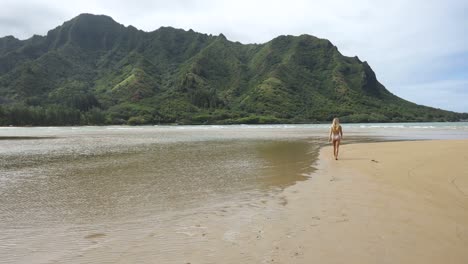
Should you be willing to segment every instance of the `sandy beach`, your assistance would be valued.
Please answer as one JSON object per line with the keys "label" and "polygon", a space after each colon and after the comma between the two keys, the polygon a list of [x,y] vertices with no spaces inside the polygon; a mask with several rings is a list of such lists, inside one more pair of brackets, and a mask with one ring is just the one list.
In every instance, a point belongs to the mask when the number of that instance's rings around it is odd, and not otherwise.
{"label": "sandy beach", "polygon": [[321,150],[317,172],[307,181],[286,189],[284,196],[287,202],[283,219],[264,225],[262,239],[252,244],[252,248],[267,249],[261,259],[251,262],[278,263],[468,263],[468,174],[468,140],[439,141],[398,142],[355,144],[342,146],[340,160],[336,161],[332,159],[332,148],[326,147]]}

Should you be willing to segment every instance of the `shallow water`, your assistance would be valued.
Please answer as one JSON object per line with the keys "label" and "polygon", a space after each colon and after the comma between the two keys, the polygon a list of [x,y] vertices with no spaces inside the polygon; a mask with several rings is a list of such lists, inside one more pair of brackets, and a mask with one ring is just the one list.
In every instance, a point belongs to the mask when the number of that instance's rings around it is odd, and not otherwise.
{"label": "shallow water", "polygon": [[[326,144],[328,125],[281,125],[241,126],[216,126],[74,127],[0,128],[0,256],[0,263],[86,263],[79,259],[92,249],[101,252],[90,262],[101,263],[118,259],[118,252],[105,249],[111,245],[138,243],[139,238],[152,235],[160,238],[164,246],[150,256],[163,260],[165,254],[182,250],[196,221],[209,215],[222,216],[219,221],[226,225],[240,224],[259,210],[266,210],[274,216],[276,210],[280,210],[282,200],[278,200],[278,207],[267,206],[267,201],[279,198],[275,195],[282,189],[311,175],[320,145]],[[346,143],[372,141],[425,139],[468,138],[468,123],[429,123],[425,124],[363,124],[343,125]],[[227,231],[225,240],[232,239]]]}

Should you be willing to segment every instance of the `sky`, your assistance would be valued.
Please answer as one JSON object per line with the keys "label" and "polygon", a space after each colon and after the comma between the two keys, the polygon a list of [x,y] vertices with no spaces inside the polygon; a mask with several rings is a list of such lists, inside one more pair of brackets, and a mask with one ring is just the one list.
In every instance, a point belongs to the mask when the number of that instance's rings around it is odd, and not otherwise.
{"label": "sky", "polygon": [[409,101],[438,108],[461,112],[468,112],[468,0],[395,0],[391,1],[371,0],[290,0],[286,1],[270,0],[238,0],[234,1],[210,0],[88,0],[74,1],[52,0],[0,0],[0,37],[11,35],[24,40],[35,34],[41,35],[82,13],[103,14],[110,16],[116,21],[127,26],[131,25],[146,31],[153,31],[162,26],[170,26],[187,30],[192,29],[198,32],[217,35],[223,33],[229,40],[244,43],[264,43],[280,35],[295,35],[308,34],[330,40],[345,56],[357,56],[363,61],[367,61],[375,72],[379,81],[392,93]]}

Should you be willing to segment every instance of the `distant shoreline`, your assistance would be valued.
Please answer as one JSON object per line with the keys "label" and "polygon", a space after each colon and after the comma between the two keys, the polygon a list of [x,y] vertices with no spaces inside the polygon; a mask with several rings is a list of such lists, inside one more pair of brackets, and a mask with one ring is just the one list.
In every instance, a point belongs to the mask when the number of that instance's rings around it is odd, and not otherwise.
{"label": "distant shoreline", "polygon": [[[251,126],[274,125],[318,125],[331,124],[327,120],[326,122],[306,123],[251,123],[219,124],[215,123],[211,124],[201,124],[197,123],[191,124],[166,123],[156,124],[144,124],[140,125],[118,124],[112,124],[90,125],[53,125],[21,126],[16,126],[12,125],[0,126],[0,128],[16,128],[26,128],[49,127],[104,127],[108,126],[110,127],[114,126],[137,127],[167,126],[177,127],[178,126]],[[343,125],[369,124],[409,124],[416,123],[414,124],[431,123],[443,124],[452,123],[467,123],[468,120],[461,120],[459,121],[419,121],[397,122],[361,122],[343,123]]]}
{"label": "distant shoreline", "polygon": [[29,140],[46,139],[53,139],[57,137],[39,137],[21,136],[0,136],[0,140]]}

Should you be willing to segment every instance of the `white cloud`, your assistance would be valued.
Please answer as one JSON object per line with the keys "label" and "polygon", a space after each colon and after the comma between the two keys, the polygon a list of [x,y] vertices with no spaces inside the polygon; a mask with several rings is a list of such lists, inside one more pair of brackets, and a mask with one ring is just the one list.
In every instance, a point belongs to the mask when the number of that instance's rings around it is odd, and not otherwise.
{"label": "white cloud", "polygon": [[[214,34],[224,33],[230,40],[246,43],[263,43],[281,34],[299,35],[305,33],[328,39],[334,43],[344,55],[351,56],[357,55],[363,60],[367,60],[376,73],[379,80],[394,94],[406,96],[404,88],[410,85],[416,89],[421,86],[415,84],[437,82],[450,78],[450,71],[459,71],[458,79],[468,80],[468,71],[459,73],[460,62],[456,60],[457,56],[468,57],[468,37],[466,25],[468,25],[468,2],[464,0],[417,0],[409,1],[401,0],[387,1],[355,0],[351,1],[341,0],[318,1],[292,0],[287,1],[269,0],[257,0],[219,1],[211,0],[135,1],[113,0],[64,2],[57,0],[0,0],[0,36],[11,34],[25,39],[33,34],[42,34],[81,13],[105,14],[111,16],[118,22],[148,31],[152,31],[162,26],[170,26]],[[445,95],[429,93],[434,90],[426,90],[427,97],[426,104],[437,107],[436,100]],[[468,111],[468,106],[461,106],[461,110]]]}

